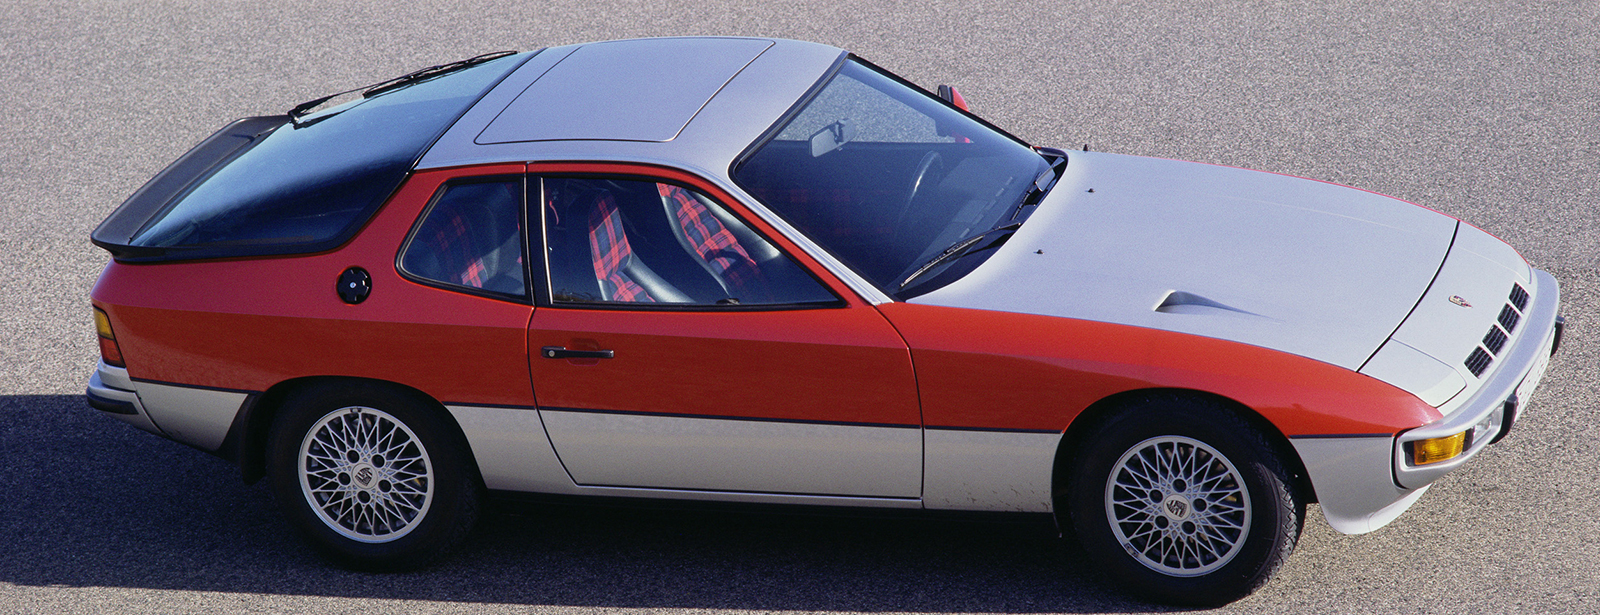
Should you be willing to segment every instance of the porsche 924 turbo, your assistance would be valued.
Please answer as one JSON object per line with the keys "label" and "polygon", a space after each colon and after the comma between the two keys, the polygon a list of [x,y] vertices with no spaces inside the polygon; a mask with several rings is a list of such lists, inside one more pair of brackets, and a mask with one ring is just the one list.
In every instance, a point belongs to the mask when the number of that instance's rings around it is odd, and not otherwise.
{"label": "porsche 924 turbo", "polygon": [[422,70],[348,95],[342,105],[317,98],[284,114],[236,120],[196,146],[114,210],[91,237],[113,256],[91,294],[102,357],[86,391],[90,405],[133,425],[238,463],[247,482],[266,477],[287,518],[318,548],[348,566],[393,570],[428,564],[464,538],[486,497],[527,493],[840,507],[1050,513],[1114,579],[1157,601],[1212,604],[1233,600],[1264,584],[1295,546],[1310,501],[1336,531],[1363,534],[1385,525],[1519,421],[1561,337],[1558,283],[1493,236],[1444,214],[1376,194],[1307,179],[1204,164],[1032,146],[970,113],[954,88],[932,93],[838,48],[787,40],[696,37],[601,42],[485,56]]}

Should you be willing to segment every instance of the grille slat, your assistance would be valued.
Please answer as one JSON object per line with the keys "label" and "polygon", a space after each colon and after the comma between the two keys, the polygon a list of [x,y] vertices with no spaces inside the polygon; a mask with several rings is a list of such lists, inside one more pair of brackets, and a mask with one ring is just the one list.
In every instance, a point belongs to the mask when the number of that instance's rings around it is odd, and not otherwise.
{"label": "grille slat", "polygon": [[1492,327],[1482,341],[1483,347],[1493,354],[1498,356],[1503,348],[1508,338],[1507,334],[1498,327]]}
{"label": "grille slat", "polygon": [[1520,314],[1509,304],[1503,307],[1497,319],[1499,323],[1508,333],[1514,332],[1517,325],[1520,320]]}
{"label": "grille slat", "polygon": [[1481,348],[1475,348],[1466,360],[1465,365],[1474,376],[1481,376],[1492,361],[1490,355]]}
{"label": "grille slat", "polygon": [[1526,290],[1518,284],[1514,284],[1509,297],[1510,303],[1515,306],[1518,311],[1522,311],[1526,310],[1528,300],[1529,296]]}
{"label": "grille slat", "polygon": [[1493,362],[1495,356],[1501,354],[1522,317],[1521,311],[1526,309],[1530,298],[1529,293],[1519,284],[1514,283],[1508,297],[1508,303],[1504,304],[1496,319],[1497,324],[1491,324],[1480,345],[1474,348],[1463,363],[1475,377],[1481,377]]}

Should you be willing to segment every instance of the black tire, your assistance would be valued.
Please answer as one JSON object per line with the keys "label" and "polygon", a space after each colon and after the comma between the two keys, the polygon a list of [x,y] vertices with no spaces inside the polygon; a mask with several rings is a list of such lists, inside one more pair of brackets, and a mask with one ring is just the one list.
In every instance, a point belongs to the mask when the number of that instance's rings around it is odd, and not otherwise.
{"label": "black tire", "polygon": [[420,568],[434,562],[463,541],[478,518],[482,486],[466,443],[441,409],[401,389],[363,381],[318,383],[290,394],[274,421],[267,448],[267,472],[275,498],[293,526],[318,550],[345,567],[373,571],[396,571]]}
{"label": "black tire", "polygon": [[[1249,594],[1270,580],[1294,549],[1302,527],[1305,505],[1296,495],[1284,466],[1267,436],[1218,401],[1196,396],[1160,393],[1124,405],[1088,434],[1070,465],[1065,504],[1083,549],[1113,580],[1145,598],[1168,604],[1211,606],[1225,604]],[[1165,464],[1173,461],[1189,460],[1190,466]]]}

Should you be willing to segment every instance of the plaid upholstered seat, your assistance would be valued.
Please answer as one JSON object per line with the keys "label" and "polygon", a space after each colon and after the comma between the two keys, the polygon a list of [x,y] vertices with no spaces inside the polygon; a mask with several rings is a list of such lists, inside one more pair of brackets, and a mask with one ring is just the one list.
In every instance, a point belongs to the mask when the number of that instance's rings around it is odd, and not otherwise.
{"label": "plaid upholstered seat", "polygon": [[607,192],[597,196],[588,220],[588,234],[595,275],[600,284],[603,300],[621,302],[656,302],[655,298],[629,274],[627,267],[634,257],[633,252],[623,227],[621,216],[614,197]]}
{"label": "plaid upholstered seat", "polygon": [[673,215],[683,238],[711,273],[717,276],[729,295],[746,303],[765,301],[769,294],[756,262],[728,229],[697,198],[684,188],[667,184],[657,184],[657,188]]}
{"label": "plaid upholstered seat", "polygon": [[520,294],[525,292],[522,270],[520,225],[517,219],[520,186],[499,182],[454,185],[434,206],[410,243],[403,259],[403,266],[409,273],[439,282],[498,292]]}

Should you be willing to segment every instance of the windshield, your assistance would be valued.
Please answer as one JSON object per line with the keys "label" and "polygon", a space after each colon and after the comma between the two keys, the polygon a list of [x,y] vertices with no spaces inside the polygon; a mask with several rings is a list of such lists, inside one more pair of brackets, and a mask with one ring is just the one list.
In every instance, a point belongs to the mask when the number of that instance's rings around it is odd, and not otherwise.
{"label": "windshield", "polygon": [[982,257],[963,258],[936,275],[921,276],[902,292],[900,283],[955,242],[1009,222],[1049,164],[1025,144],[959,112],[916,88],[852,58],[771,140],[749,155],[734,171],[735,181],[832,255],[885,292],[902,298],[928,292],[965,274],[982,262]]}

